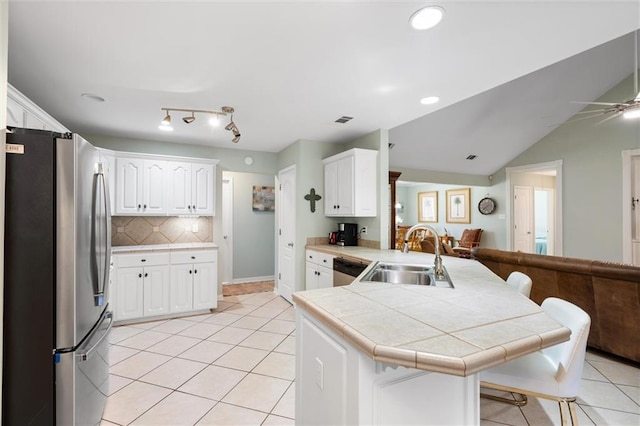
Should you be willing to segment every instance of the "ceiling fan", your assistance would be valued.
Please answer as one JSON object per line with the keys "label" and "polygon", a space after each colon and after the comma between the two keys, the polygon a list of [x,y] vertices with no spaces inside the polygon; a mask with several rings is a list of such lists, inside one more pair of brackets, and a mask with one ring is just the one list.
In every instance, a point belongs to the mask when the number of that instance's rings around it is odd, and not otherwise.
{"label": "ceiling fan", "polygon": [[589,119],[598,116],[607,116],[594,125],[598,125],[610,120],[622,114],[626,119],[640,118],[640,93],[638,87],[638,30],[635,33],[635,50],[634,73],[634,92],[636,95],[634,99],[616,103],[602,102],[583,102],[573,101],[573,103],[602,106],[604,108],[578,112],[576,115],[581,114],[591,114],[586,116],[571,120],[569,122]]}

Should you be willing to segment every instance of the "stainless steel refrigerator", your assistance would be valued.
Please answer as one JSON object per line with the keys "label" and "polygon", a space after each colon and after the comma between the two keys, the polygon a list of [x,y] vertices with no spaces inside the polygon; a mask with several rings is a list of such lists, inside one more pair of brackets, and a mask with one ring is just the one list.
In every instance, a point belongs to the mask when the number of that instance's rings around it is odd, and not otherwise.
{"label": "stainless steel refrigerator", "polygon": [[113,321],[108,305],[111,240],[107,168],[99,151],[80,136],[25,129],[14,129],[7,134],[6,165],[3,369],[2,425],[94,425],[99,423],[106,403],[108,384],[108,336]]}

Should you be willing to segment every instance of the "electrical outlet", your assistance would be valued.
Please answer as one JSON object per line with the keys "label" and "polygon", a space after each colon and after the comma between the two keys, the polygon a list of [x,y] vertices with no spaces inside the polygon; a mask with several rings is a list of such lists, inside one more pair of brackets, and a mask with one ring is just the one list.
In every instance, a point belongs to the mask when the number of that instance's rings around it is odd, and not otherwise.
{"label": "electrical outlet", "polygon": [[361,230],[361,234],[363,235],[367,234],[367,227],[365,226],[366,227],[362,227]]}
{"label": "electrical outlet", "polygon": [[322,361],[318,358],[316,356],[316,383],[318,387],[322,390],[324,389],[323,368],[323,364]]}
{"label": "electrical outlet", "polygon": [[192,230],[190,230],[194,233],[197,233],[198,231],[198,224],[196,223],[195,222],[192,226]]}

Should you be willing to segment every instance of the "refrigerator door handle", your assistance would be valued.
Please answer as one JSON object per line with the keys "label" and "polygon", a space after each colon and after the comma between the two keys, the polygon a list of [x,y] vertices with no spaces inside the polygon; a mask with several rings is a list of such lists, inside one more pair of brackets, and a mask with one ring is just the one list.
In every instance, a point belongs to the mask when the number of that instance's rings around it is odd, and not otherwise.
{"label": "refrigerator door handle", "polygon": [[[105,302],[104,298],[109,281],[111,244],[110,243],[110,209],[108,188],[104,172],[104,165],[99,163],[94,177],[92,209],[92,249],[93,253],[92,260],[92,264],[94,283],[94,297],[96,306],[102,306]],[[102,219],[105,223],[97,223]],[[105,259],[98,259],[102,255]]]}
{"label": "refrigerator door handle", "polygon": [[106,329],[101,336],[90,348],[86,349],[78,349],[76,352],[76,356],[79,361],[82,362],[89,360],[93,354],[102,342],[109,334],[112,328],[113,324],[113,316],[111,311],[105,312],[104,318],[109,320],[109,323]]}

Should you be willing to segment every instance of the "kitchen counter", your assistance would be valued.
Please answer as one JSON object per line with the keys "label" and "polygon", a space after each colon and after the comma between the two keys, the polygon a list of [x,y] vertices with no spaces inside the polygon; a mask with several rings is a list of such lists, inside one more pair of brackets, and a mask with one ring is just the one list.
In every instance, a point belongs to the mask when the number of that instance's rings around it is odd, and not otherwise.
{"label": "kitchen counter", "polygon": [[[568,340],[570,331],[547,316],[537,304],[508,287],[502,279],[475,260],[446,257],[443,261],[455,288],[442,288],[425,286],[362,282],[358,279],[348,286],[299,292],[292,294],[296,304],[376,361],[459,376],[467,376],[509,360]],[[397,250],[378,250],[361,247],[345,247],[325,245],[310,245],[306,248],[334,255],[373,262],[365,272],[377,261],[433,265],[434,255],[420,252],[403,253]]]}
{"label": "kitchen counter", "polygon": [[177,243],[175,244],[166,244],[144,245],[122,246],[112,246],[112,254],[132,253],[154,251],[171,250],[200,249],[209,248],[217,249],[218,245],[214,243]]}

